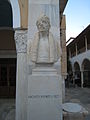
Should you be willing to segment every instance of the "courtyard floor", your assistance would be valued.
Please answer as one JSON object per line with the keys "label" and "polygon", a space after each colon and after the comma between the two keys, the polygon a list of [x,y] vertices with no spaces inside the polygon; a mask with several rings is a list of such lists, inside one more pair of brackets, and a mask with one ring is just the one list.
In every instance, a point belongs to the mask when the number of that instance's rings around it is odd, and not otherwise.
{"label": "courtyard floor", "polygon": [[90,120],[90,88],[81,88],[78,87],[74,88],[66,88],[66,92],[64,93],[66,93],[65,98],[65,102],[70,102],[77,103],[83,106],[88,112],[88,114],[86,120]]}
{"label": "courtyard floor", "polygon": [[[89,113],[86,119],[86,120],[90,120],[90,88],[80,88],[76,87],[78,88],[66,88],[66,96],[65,101],[67,102],[71,102],[78,103],[84,107]],[[15,120],[15,99],[0,99],[0,120]]]}

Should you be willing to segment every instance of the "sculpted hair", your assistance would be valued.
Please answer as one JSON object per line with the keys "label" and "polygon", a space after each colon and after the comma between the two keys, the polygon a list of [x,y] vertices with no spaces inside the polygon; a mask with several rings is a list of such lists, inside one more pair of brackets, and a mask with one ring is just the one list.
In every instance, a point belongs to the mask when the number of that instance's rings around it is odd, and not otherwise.
{"label": "sculpted hair", "polygon": [[42,16],[38,19],[36,23],[37,27],[41,24],[41,21],[46,21],[44,22],[48,23],[50,29],[50,26],[51,28],[50,21],[49,17],[48,17],[45,15]]}

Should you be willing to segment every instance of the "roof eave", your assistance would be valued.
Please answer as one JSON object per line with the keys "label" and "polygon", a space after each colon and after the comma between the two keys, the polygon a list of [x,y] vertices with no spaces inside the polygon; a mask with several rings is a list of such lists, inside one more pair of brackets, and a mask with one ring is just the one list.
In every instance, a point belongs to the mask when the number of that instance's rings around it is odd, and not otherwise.
{"label": "roof eave", "polygon": [[69,0],[60,0],[60,13],[63,13],[65,8],[68,1]]}

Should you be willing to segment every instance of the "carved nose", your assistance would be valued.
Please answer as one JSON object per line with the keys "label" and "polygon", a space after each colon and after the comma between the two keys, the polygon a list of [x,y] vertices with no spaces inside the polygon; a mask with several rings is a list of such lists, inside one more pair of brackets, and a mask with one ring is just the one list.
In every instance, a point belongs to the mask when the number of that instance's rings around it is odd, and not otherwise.
{"label": "carved nose", "polygon": [[44,27],[42,23],[40,26],[40,27]]}

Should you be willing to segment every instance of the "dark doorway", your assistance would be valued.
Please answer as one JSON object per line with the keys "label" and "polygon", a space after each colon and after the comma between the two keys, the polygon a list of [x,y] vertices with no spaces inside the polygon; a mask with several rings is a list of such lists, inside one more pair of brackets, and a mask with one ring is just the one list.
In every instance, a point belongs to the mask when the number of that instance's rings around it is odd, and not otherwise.
{"label": "dark doorway", "polygon": [[15,97],[16,85],[16,59],[15,58],[11,58],[7,59],[9,58],[3,58],[5,59],[1,58],[0,61],[0,97],[3,98],[10,98]]}
{"label": "dark doorway", "polygon": [[74,67],[74,72],[75,70],[74,75],[75,84],[80,87],[81,87],[81,76],[80,67],[78,62],[75,62]]}
{"label": "dark doorway", "polygon": [[84,87],[90,87],[90,61],[87,59],[85,59],[82,64],[83,75],[84,81]]}

